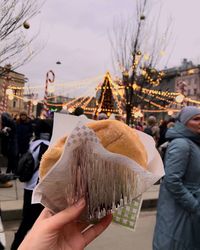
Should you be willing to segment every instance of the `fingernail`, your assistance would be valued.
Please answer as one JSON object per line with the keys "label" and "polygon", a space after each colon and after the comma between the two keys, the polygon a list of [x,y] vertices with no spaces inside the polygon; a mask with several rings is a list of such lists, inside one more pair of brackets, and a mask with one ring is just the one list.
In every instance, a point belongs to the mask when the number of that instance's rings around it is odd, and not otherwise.
{"label": "fingernail", "polygon": [[78,200],[75,204],[76,207],[81,207],[85,205],[85,200],[86,199],[82,198]]}

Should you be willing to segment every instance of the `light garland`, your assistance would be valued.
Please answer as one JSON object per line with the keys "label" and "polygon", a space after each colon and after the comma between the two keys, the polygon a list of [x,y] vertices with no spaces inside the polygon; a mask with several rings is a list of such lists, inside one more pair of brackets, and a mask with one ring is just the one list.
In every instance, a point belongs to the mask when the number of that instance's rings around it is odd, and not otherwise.
{"label": "light garland", "polygon": [[139,98],[151,104],[156,107],[161,108],[159,109],[164,109],[166,108],[148,99],[142,97],[138,95]]}
{"label": "light garland", "polygon": [[[92,81],[93,82],[96,81],[103,77],[102,75],[98,75],[98,76],[90,78],[77,81],[72,81],[64,83],[57,83],[56,86],[57,88],[57,86],[67,88],[74,88],[90,85]],[[24,89],[22,90],[29,89],[27,90],[34,89],[43,89],[44,87],[43,85],[29,86],[22,86],[22,87],[10,85],[9,88],[19,90]]]}
{"label": "light garland", "polygon": [[[179,112],[175,109],[169,109],[169,105],[177,105],[177,102],[168,99],[175,99],[181,93],[164,91],[153,90],[146,88],[142,88],[135,83],[131,86],[123,86],[119,85],[111,79],[109,72],[107,72],[104,78],[104,83],[103,81],[104,86],[101,84],[96,90],[102,89],[103,90],[101,102],[97,108],[91,108],[87,107],[91,101],[93,97],[88,97],[81,96],[73,99],[67,102],[63,102],[62,104],[48,102],[47,105],[60,107],[66,105],[69,107],[81,106],[88,112],[93,113],[97,109],[102,111],[109,112],[123,112],[123,104],[122,100],[124,100],[124,89],[132,87],[136,92],[140,90],[141,92],[159,100],[168,102],[170,104],[165,107],[154,102],[137,94],[138,97],[146,102],[147,102],[160,109],[158,110],[149,110],[143,109],[142,112],[170,112],[168,111]],[[111,92],[118,109],[105,109],[107,108],[102,109],[103,101],[104,103],[105,93],[108,88],[109,88],[108,83],[110,86]],[[18,98],[24,101],[28,101],[34,104],[43,102],[43,100],[29,99],[15,95],[12,95],[13,97]],[[184,101],[191,103],[200,104],[200,101],[185,97]],[[47,99],[49,100],[55,98],[60,95],[56,95],[52,96],[48,96]],[[9,86],[9,89],[24,89],[22,88],[16,88],[12,86]],[[81,84],[76,86],[82,86],[85,84]],[[70,87],[72,86],[67,86]]]}

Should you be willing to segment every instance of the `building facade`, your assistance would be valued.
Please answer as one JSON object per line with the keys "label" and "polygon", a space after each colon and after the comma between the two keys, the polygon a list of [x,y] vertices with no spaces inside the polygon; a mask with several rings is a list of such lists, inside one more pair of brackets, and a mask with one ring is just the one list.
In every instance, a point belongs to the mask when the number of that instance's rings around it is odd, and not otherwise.
{"label": "building facade", "polygon": [[22,74],[12,70],[10,65],[6,65],[5,67],[0,67],[0,103],[2,103],[3,98],[5,101],[4,106],[5,104],[5,109],[4,111],[8,112],[14,115],[18,114],[20,111],[24,109],[24,104],[23,100],[24,92],[24,87],[26,80],[25,76]]}

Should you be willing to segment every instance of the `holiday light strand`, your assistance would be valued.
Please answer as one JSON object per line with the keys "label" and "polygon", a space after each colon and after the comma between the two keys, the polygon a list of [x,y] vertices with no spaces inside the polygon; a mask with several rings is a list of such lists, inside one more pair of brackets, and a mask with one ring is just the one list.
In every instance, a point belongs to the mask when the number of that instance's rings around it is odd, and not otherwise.
{"label": "holiday light strand", "polygon": [[171,104],[177,105],[177,102],[166,99],[163,98],[156,95],[152,94],[149,93],[148,95],[159,100],[167,102]]}
{"label": "holiday light strand", "polygon": [[[64,83],[57,83],[56,86],[60,87],[69,88],[67,87],[71,88],[74,88],[79,87],[86,86],[91,84],[91,82],[94,82],[100,79],[101,78],[103,78],[103,75],[100,75],[90,78],[80,80],[76,81],[72,81]],[[27,90],[32,89],[43,89],[43,85],[29,86],[25,86],[21,87],[17,86],[11,86],[10,84],[9,88],[16,89],[29,89]]]}
{"label": "holiday light strand", "polygon": [[138,95],[138,96],[140,99],[145,101],[151,104],[156,107],[160,108],[161,109],[166,109],[166,108],[150,100],[146,98],[141,97],[143,96]]}
{"label": "holiday light strand", "polygon": [[85,111],[86,108],[89,104],[93,98],[94,97],[89,97],[89,98],[86,102],[82,107]]}
{"label": "holiday light strand", "polygon": [[101,112],[101,109],[105,95],[107,84],[108,79],[106,78],[105,77],[104,84],[105,88],[103,88],[103,92],[101,96],[102,97],[101,102],[96,108],[94,114],[95,115]]}
{"label": "holiday light strand", "polygon": [[[121,96],[118,91],[119,90],[115,89],[113,85],[112,84],[111,82],[111,87],[113,95],[114,98],[117,104],[119,111],[120,114],[123,114],[123,110],[124,110],[122,103],[118,98],[118,96],[122,97]],[[117,94],[115,94],[116,91]]]}
{"label": "holiday light strand", "polygon": [[87,101],[88,97],[84,97],[80,98],[82,100],[77,101],[77,102],[70,106],[68,104],[68,109],[74,109],[78,107],[82,107],[83,104],[85,104],[83,103]]}
{"label": "holiday light strand", "polygon": [[187,101],[191,103],[200,104],[200,101],[194,100],[190,98],[187,97],[183,100]]}
{"label": "holiday light strand", "polygon": [[156,113],[167,112],[171,111],[176,113],[180,111],[179,109],[162,109],[156,110],[152,109],[146,110],[148,109],[142,109],[141,111],[144,113]]}

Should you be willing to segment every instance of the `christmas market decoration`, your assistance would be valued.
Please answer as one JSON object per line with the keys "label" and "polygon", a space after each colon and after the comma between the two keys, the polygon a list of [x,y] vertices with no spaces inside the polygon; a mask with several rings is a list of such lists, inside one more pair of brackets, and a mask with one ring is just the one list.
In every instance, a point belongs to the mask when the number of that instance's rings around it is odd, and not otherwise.
{"label": "christmas market decoration", "polygon": [[25,29],[29,29],[30,28],[30,24],[26,21],[24,21],[23,26]]}
{"label": "christmas market decoration", "polygon": [[113,111],[116,107],[114,104],[114,99],[112,91],[112,88],[110,80],[110,76],[109,72],[107,72],[104,79],[103,83],[101,84],[99,89],[97,90],[96,97],[96,107],[94,113],[94,117],[97,117],[100,112],[104,113],[109,117]]}
{"label": "christmas market decoration", "polygon": [[145,20],[145,16],[143,15],[141,15],[140,18],[140,20]]}
{"label": "christmas market decoration", "polygon": [[[72,113],[76,107],[80,107],[84,109],[84,113],[91,118],[95,118],[101,112],[105,113],[109,118],[118,115],[123,118],[126,117],[126,105],[131,103],[126,96],[127,91],[131,91],[137,99],[137,103],[133,103],[131,114],[132,123],[136,123],[137,121],[141,121],[146,118],[145,114],[152,113],[161,113],[155,116],[157,116],[163,119],[178,112],[183,106],[190,105],[200,106],[200,100],[191,98],[187,96],[188,91],[187,78],[189,75],[191,78],[192,71],[194,74],[198,73],[197,69],[192,70],[188,69],[183,73],[176,72],[177,77],[175,82],[173,80],[174,87],[169,89],[167,85],[168,81],[167,70],[159,71],[154,67],[148,68],[143,66],[139,70],[132,85],[130,81],[131,74],[127,71],[123,71],[123,79],[111,77],[109,72],[106,73],[101,82],[97,84],[97,78],[91,78],[96,84],[96,96],[82,95],[75,98],[70,98],[62,96],[61,100],[56,93],[60,88],[64,88],[64,83],[61,84],[56,84],[56,89],[54,93],[50,93],[50,86],[48,87],[47,96],[39,100],[37,97],[37,101],[41,106],[41,103],[46,103],[48,110],[48,116],[49,114],[49,110],[58,112],[64,107],[68,112]],[[16,90],[26,91],[26,88],[12,86],[11,82],[6,87],[6,95],[7,99],[20,99],[28,103],[24,105],[28,107],[29,104],[34,105],[35,98],[31,97],[27,98],[27,93],[24,97],[15,95]],[[65,86],[67,90],[72,88],[72,84],[74,89],[89,88],[88,82],[84,80],[80,80],[69,84],[65,83]],[[165,80],[165,88],[157,84],[156,79],[152,78],[154,73],[162,85]],[[37,93],[41,87],[40,85],[31,86],[31,89]],[[170,91],[170,89],[173,89],[177,92]],[[179,76],[184,74],[185,78]],[[144,80],[144,85],[140,82]],[[171,72],[169,76],[171,80]],[[2,87],[2,93],[4,88]]]}
{"label": "christmas market decoration", "polygon": [[45,92],[43,106],[42,114],[41,115],[46,118],[48,117],[48,110],[49,110],[47,102],[48,92],[48,87],[49,83],[53,83],[55,79],[55,75],[53,71],[51,70],[47,72],[46,75],[45,88]]}

